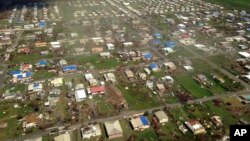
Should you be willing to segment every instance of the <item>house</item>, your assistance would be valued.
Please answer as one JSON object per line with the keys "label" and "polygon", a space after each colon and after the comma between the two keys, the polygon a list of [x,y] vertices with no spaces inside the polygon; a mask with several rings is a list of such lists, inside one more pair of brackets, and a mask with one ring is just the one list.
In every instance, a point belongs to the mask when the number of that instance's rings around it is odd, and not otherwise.
{"label": "house", "polygon": [[169,48],[170,48],[174,49],[176,46],[176,42],[170,41],[168,41],[164,43],[164,47]]}
{"label": "house", "polygon": [[132,71],[127,69],[126,71],[125,69],[125,75],[129,78],[133,78],[134,76],[134,75]]}
{"label": "house", "polygon": [[139,77],[143,80],[146,80],[147,78],[147,77],[146,73],[139,73]]}
{"label": "house", "polygon": [[75,98],[77,102],[80,102],[86,99],[87,95],[86,97],[86,93],[84,89],[79,89],[75,91]]}
{"label": "house", "polygon": [[106,133],[109,139],[118,138],[118,137],[122,137],[123,136],[122,132],[123,133],[121,126],[119,122],[119,120],[114,120],[112,121],[108,121],[104,122],[104,125]]}
{"label": "house", "polygon": [[68,64],[68,62],[64,59],[63,59],[59,61],[59,65],[62,66],[64,66]]}
{"label": "house", "polygon": [[133,43],[131,42],[124,42],[123,45],[125,47],[129,47],[133,46]]}
{"label": "house", "polygon": [[225,83],[225,80],[221,77],[218,75],[213,75],[213,79],[216,81],[220,82],[221,83]]}
{"label": "house", "polygon": [[38,115],[34,113],[28,115],[24,118],[23,127],[25,129],[27,129],[35,127],[39,124],[40,120],[38,117]]}
{"label": "house", "polygon": [[174,79],[170,76],[165,76],[160,78],[162,79],[162,80],[167,82],[168,83],[174,83]]}
{"label": "house", "polygon": [[104,74],[104,77],[106,81],[111,81],[109,82],[115,83],[116,81],[116,79],[114,73],[108,73]]}
{"label": "house", "polygon": [[54,87],[59,87],[63,85],[63,78],[61,77],[57,78],[56,78],[49,80],[51,85]]}
{"label": "house", "polygon": [[185,124],[193,133],[195,135],[199,134],[203,134],[206,133],[205,128],[201,125],[199,121],[195,120],[188,120],[190,121],[186,121]]}
{"label": "house", "polygon": [[224,126],[223,125],[223,124],[222,120],[220,116],[213,116],[210,118],[214,125],[218,127]]}
{"label": "house", "polygon": [[168,117],[164,111],[158,111],[154,113],[155,116],[160,124],[162,124],[168,122],[169,118]]}
{"label": "house", "polygon": [[75,65],[70,65],[62,67],[63,73],[70,73],[78,71],[77,70],[77,66]]}
{"label": "house", "polygon": [[22,48],[18,49],[18,53],[30,54],[31,53],[31,49],[27,47]]}
{"label": "house", "polygon": [[42,47],[46,47],[47,46],[47,42],[35,42],[35,47],[39,48]]}
{"label": "house", "polygon": [[165,64],[164,62],[164,66],[168,69],[171,70],[175,70],[176,69],[176,65],[172,62],[166,62]]}
{"label": "house", "polygon": [[185,39],[180,39],[179,42],[185,45],[194,45],[196,42],[196,40],[191,38],[183,38]]}
{"label": "house", "polygon": [[145,61],[146,60],[150,60],[154,57],[153,56],[151,53],[147,53],[143,55]]}
{"label": "house", "polygon": [[165,91],[165,86],[162,84],[156,84],[157,91],[158,90],[162,92]]}
{"label": "house", "polygon": [[32,79],[31,78],[32,73],[30,72],[23,72],[20,70],[15,70],[11,71],[11,74],[13,78],[12,81],[14,83],[18,81],[24,81]]}
{"label": "house", "polygon": [[94,47],[90,50],[94,53],[99,53],[103,51],[103,48],[101,47]]}
{"label": "house", "polygon": [[59,49],[61,47],[60,42],[56,41],[57,42],[50,42],[51,47],[54,49]]}
{"label": "house", "polygon": [[156,39],[160,39],[163,38],[162,34],[158,32],[156,32],[155,34],[154,32],[154,36]]}
{"label": "house", "polygon": [[194,70],[195,69],[191,66],[189,65],[185,65],[187,66],[183,66],[186,71],[190,72]]}
{"label": "house", "polygon": [[48,63],[47,60],[41,60],[36,63],[36,67],[41,68],[42,68],[46,67]]}
{"label": "house", "polygon": [[94,95],[99,94],[104,94],[105,92],[105,87],[103,86],[94,86],[90,87],[90,91],[89,89],[90,94]]}
{"label": "house", "polygon": [[28,93],[34,93],[32,92],[38,93],[43,91],[43,87],[42,83],[38,83],[34,82],[36,83],[32,83],[28,85]]}
{"label": "house", "polygon": [[86,127],[80,129],[81,133],[83,139],[90,139],[92,137],[96,137],[101,135],[102,133],[102,131],[100,125],[96,124],[94,124],[96,125],[93,124],[89,125]]}
{"label": "house", "polygon": [[42,137],[35,137],[37,138],[27,139],[23,141],[42,141]]}
{"label": "house", "polygon": [[100,56],[103,58],[111,58],[112,56],[110,52],[103,52],[99,54],[101,55]]}
{"label": "house", "polygon": [[110,43],[106,44],[107,49],[110,50],[114,50],[115,48],[114,44]]}
{"label": "house", "polygon": [[149,67],[151,71],[158,71],[159,70],[159,66],[155,63],[153,63],[149,65]]}
{"label": "house", "polygon": [[70,134],[66,132],[66,133],[58,135],[59,136],[54,137],[54,141],[71,141],[71,139]]}
{"label": "house", "polygon": [[147,117],[146,117],[142,115],[141,116],[135,117],[130,120],[130,123],[133,129],[138,131],[139,130],[143,130],[150,127],[148,126],[150,125],[148,120]]}
{"label": "house", "polygon": [[245,58],[250,58],[250,53],[246,52],[238,52],[238,54]]}
{"label": "house", "polygon": [[32,69],[32,64],[24,64],[20,66],[20,70],[23,71],[31,71]]}

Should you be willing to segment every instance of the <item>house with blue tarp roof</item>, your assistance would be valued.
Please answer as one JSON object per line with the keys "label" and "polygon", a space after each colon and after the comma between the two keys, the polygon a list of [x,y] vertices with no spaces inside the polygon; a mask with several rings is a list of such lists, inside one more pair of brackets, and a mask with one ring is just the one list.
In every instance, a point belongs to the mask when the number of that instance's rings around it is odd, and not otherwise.
{"label": "house with blue tarp roof", "polygon": [[135,117],[130,120],[130,122],[134,130],[138,130],[136,131],[141,130],[139,131],[146,129],[147,127],[148,129],[150,125],[149,121],[146,116],[140,115],[142,116]]}
{"label": "house with blue tarp roof", "polygon": [[74,72],[77,71],[77,66],[75,65],[71,65],[67,66],[64,66],[62,69],[64,73]]}
{"label": "house with blue tarp roof", "polygon": [[171,48],[175,48],[176,46],[176,42],[170,41],[168,41],[164,43],[164,47]]}
{"label": "house with blue tarp roof", "polygon": [[37,67],[46,67],[48,63],[47,60],[41,60],[37,63]]}
{"label": "house with blue tarp roof", "polygon": [[149,60],[151,60],[153,57],[152,53],[147,53],[144,55],[144,59]]}
{"label": "house with blue tarp roof", "polygon": [[153,40],[153,44],[157,45],[161,44],[161,41],[157,39],[155,40]]}
{"label": "house with blue tarp roof", "polygon": [[14,70],[9,73],[11,74],[13,78],[12,79],[13,84],[14,83],[18,81],[23,81],[27,80],[31,78],[32,72],[26,71],[24,72],[20,70]]}
{"label": "house with blue tarp roof", "polygon": [[158,32],[156,32],[155,34],[154,32],[154,37],[158,39],[163,38],[162,34]]}
{"label": "house with blue tarp roof", "polygon": [[159,66],[155,63],[151,63],[149,66],[149,68],[153,71],[155,71],[159,70]]}
{"label": "house with blue tarp roof", "polygon": [[41,20],[38,25],[40,28],[44,28],[46,26],[46,22],[43,20]]}

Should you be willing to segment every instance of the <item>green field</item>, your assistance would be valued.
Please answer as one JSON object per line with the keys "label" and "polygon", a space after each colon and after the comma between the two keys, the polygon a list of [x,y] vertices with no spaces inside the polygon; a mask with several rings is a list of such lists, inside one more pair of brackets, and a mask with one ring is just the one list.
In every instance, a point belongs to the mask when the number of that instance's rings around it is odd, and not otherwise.
{"label": "green field", "polygon": [[219,4],[226,7],[231,8],[243,9],[247,11],[249,11],[250,9],[250,4],[249,0],[205,0],[212,3],[214,3]]}
{"label": "green field", "polygon": [[193,77],[187,74],[180,74],[175,77],[175,79],[177,82],[179,84],[185,89],[191,93],[195,98],[201,98],[205,96],[210,96],[213,94],[211,93],[204,88],[201,88],[201,85],[200,85],[192,78]]}
{"label": "green field", "polygon": [[[160,105],[159,100],[153,95],[151,98],[149,95],[150,92],[143,87],[135,87],[129,86],[129,89],[127,90],[122,86],[118,86],[119,90],[120,89],[124,96],[128,104],[130,110],[140,110],[155,107]],[[138,89],[139,88],[141,89]]]}
{"label": "green field", "polygon": [[35,80],[43,80],[41,79],[45,80],[43,79],[48,79],[56,76],[55,73],[51,72],[49,72],[46,70],[42,70],[40,71],[34,72],[33,76],[31,77]]}

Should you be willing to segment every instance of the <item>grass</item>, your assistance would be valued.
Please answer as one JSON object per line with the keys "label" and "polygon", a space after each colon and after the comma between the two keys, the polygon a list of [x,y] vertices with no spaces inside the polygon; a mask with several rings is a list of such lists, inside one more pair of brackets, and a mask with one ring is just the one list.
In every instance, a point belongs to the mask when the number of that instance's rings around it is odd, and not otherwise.
{"label": "grass", "polygon": [[[13,60],[10,62],[15,63],[31,63],[33,64],[38,61],[45,58],[43,57],[45,56],[43,56],[36,54],[31,54],[27,55],[23,54],[17,54],[19,55],[14,55]],[[46,59],[53,57],[51,56],[46,56]]]}
{"label": "grass", "polygon": [[32,77],[34,77],[32,78],[36,81],[37,80],[47,79],[51,78],[55,76],[55,73],[46,71],[47,70],[41,70],[36,72],[35,72]]}
{"label": "grass", "polygon": [[107,102],[105,98],[106,97],[100,97],[96,96],[98,97],[94,97],[94,100],[96,103],[99,111],[97,111],[101,114],[105,114],[112,115],[112,113],[116,112],[115,111],[114,107]]}
{"label": "grass", "polygon": [[121,62],[115,58],[106,59],[102,59],[99,55],[93,55],[91,56],[73,56],[66,58],[70,63],[84,65],[82,66],[86,67],[86,65],[91,66],[91,65],[95,67],[97,69],[109,69],[114,68],[118,66],[120,66],[118,65],[122,63]]}
{"label": "grass", "polygon": [[236,9],[241,9],[248,10],[249,12],[250,6],[249,0],[236,0],[238,1],[234,0],[206,0],[209,2],[219,4],[226,7]]}
{"label": "grass", "polygon": [[122,91],[122,92],[128,104],[129,108],[129,109],[134,110],[140,110],[155,107],[160,105],[158,99],[157,101],[157,97],[152,96],[151,98],[149,95],[150,92],[145,88],[136,86],[136,87],[129,86],[129,88],[130,89],[126,90],[123,85],[122,87],[121,85],[117,87]]}
{"label": "grass", "polygon": [[185,121],[189,119],[189,117],[187,113],[181,108],[177,108],[175,109],[171,109],[169,113],[171,113],[175,119],[179,121],[180,120],[181,121]]}
{"label": "grass", "polygon": [[201,88],[201,87],[190,75],[186,74],[180,74],[181,75],[177,75],[175,78],[178,84],[179,84],[185,89],[190,92],[193,96],[197,98],[201,98],[205,96],[210,96],[213,94],[211,93],[204,88]]}
{"label": "grass", "polygon": [[229,125],[230,125],[236,124],[237,120],[237,119],[234,118],[231,113],[227,110],[225,106],[223,105],[219,107],[217,107],[213,104],[214,103],[210,101],[210,102],[205,103],[208,107],[208,109],[214,114],[212,115],[217,115],[221,116],[222,119],[225,126],[226,132],[228,135],[229,133]]}

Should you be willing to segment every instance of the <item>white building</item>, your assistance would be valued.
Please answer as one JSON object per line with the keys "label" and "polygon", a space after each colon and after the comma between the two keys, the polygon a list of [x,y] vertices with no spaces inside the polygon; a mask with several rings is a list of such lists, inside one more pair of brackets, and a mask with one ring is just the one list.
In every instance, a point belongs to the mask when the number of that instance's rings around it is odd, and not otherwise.
{"label": "white building", "polygon": [[154,113],[155,117],[157,118],[158,122],[162,124],[163,123],[164,123],[168,122],[169,118],[168,117],[164,111],[158,111]]}
{"label": "white building", "polygon": [[87,95],[86,97],[86,93],[84,89],[78,89],[80,90],[76,90],[75,93],[75,98],[77,102],[80,102],[84,100],[85,98],[86,100]]}
{"label": "white building", "polygon": [[90,139],[92,137],[100,136],[101,134],[101,130],[100,125],[96,124],[97,125],[88,125],[87,127],[83,128],[81,128],[81,132],[83,140],[84,139]]}

